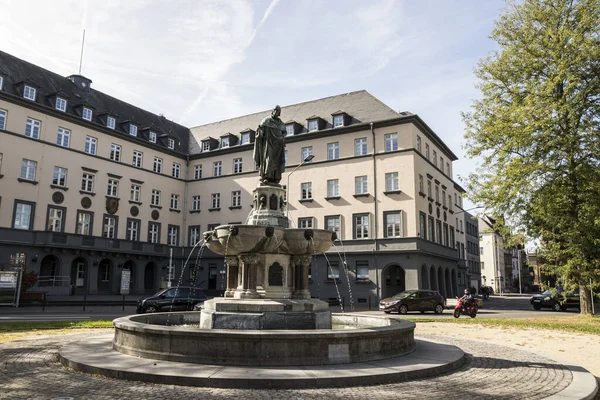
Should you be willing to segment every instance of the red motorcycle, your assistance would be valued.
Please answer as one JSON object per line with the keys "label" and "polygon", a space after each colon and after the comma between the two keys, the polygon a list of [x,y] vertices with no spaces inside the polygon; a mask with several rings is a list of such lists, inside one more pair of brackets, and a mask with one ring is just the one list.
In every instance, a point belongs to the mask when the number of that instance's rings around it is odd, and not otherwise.
{"label": "red motorcycle", "polygon": [[459,318],[461,314],[465,314],[470,316],[471,318],[475,318],[477,314],[478,310],[477,300],[473,299],[471,303],[466,306],[466,312],[463,304],[464,300],[463,298],[457,298],[457,303],[454,310],[453,314],[455,318]]}

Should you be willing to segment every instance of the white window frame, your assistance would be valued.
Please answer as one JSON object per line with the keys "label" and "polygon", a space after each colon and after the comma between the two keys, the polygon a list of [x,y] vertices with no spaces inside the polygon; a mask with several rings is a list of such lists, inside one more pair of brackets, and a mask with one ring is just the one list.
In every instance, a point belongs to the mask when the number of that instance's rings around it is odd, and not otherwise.
{"label": "white window frame", "polygon": [[133,152],[132,165],[137,168],[142,168],[143,164],[143,152],[142,152],[135,150]]}
{"label": "white window frame", "polygon": [[189,245],[192,246],[196,245],[200,240],[200,227],[198,226],[191,226],[190,228],[189,241],[190,241]]}
{"label": "white window frame", "polygon": [[212,194],[211,195],[211,203],[212,209],[219,209],[220,207],[220,193],[214,193]]}
{"label": "white window frame", "polygon": [[385,152],[389,152],[399,150],[398,135],[397,133],[389,133],[391,134],[387,134],[384,136],[385,142]]}
{"label": "white window frame", "polygon": [[222,162],[220,161],[216,161],[214,162],[213,163],[213,177],[221,176],[222,172]]}
{"label": "white window frame", "polygon": [[177,163],[173,163],[172,170],[172,176],[175,178],[180,178],[181,172],[181,164]]}
{"label": "white window frame", "polygon": [[335,128],[339,127],[344,126],[344,115],[342,114],[338,114],[340,115],[334,115],[333,118],[333,127]]}
{"label": "white window frame", "polygon": [[197,180],[202,179],[202,164],[199,164],[194,166],[194,179]]}
{"label": "white window frame", "polygon": [[67,177],[67,169],[62,167],[56,166],[54,168],[52,184],[56,186],[62,187],[66,187]]}
{"label": "white window frame", "polygon": [[249,133],[245,133],[241,135],[241,145],[247,144],[250,143],[250,135]]}
{"label": "white window frame", "polygon": [[160,241],[160,225],[157,223],[153,222],[149,222],[148,241],[150,243],[154,244],[158,244]]}
{"label": "white window frame", "polygon": [[47,231],[54,232],[62,232],[63,221],[64,213],[63,209],[53,207],[49,207],[47,225]]}
{"label": "white window frame", "polygon": [[25,136],[35,139],[40,139],[41,121],[31,118],[28,117],[26,120]]}
{"label": "white window frame", "polygon": [[85,149],[84,148],[85,153],[92,155],[96,155],[97,145],[97,138],[95,138],[90,136],[86,136]]}
{"label": "white window frame", "polygon": [[340,149],[339,142],[332,142],[334,143],[329,143],[327,144],[327,148],[328,160],[335,160],[340,158]]}
{"label": "white window frame", "polygon": [[308,132],[318,131],[318,119],[315,118],[315,119],[308,120],[307,127]]}
{"label": "white window frame", "polygon": [[[396,212],[387,212],[385,215],[385,221],[384,219],[385,227],[385,233],[386,237],[391,238],[395,238],[402,237],[402,214],[401,210]],[[390,222],[389,217],[394,217],[394,220]],[[393,229],[390,235],[390,227]],[[397,216],[397,221],[395,220]]]}
{"label": "white window frame", "polygon": [[151,131],[149,133],[149,141],[152,143],[156,143],[157,139],[157,134],[155,132]]}
{"label": "white window frame", "polygon": [[109,215],[105,215],[103,219],[103,226],[102,233],[103,237],[111,239],[115,239],[116,237],[115,232],[116,234],[116,217]]}
{"label": "white window frame", "polygon": [[158,157],[154,157],[153,166],[153,171],[160,174],[161,172],[162,174],[162,169],[163,159]]}
{"label": "white window frame", "polygon": [[358,195],[364,194],[368,194],[368,178],[365,174],[361,176],[356,176],[355,179],[355,194]]}
{"label": "white window frame", "polygon": [[312,217],[300,217],[302,218],[298,218],[298,228],[301,229],[312,229],[314,226],[314,218]]}
{"label": "white window frame", "polygon": [[171,194],[170,205],[170,209],[177,210],[179,210],[179,202],[180,196],[177,194]]}
{"label": "white window frame", "polygon": [[308,200],[313,198],[312,193],[312,182],[303,182],[305,183],[301,183],[301,199],[304,200]]}
{"label": "white window frame", "polygon": [[91,219],[92,217],[90,213],[86,212],[78,212],[77,215],[76,234],[83,235],[92,235],[91,228]]}
{"label": "white window frame", "polygon": [[159,208],[161,201],[161,191],[156,189],[152,189],[151,196],[151,203],[149,203],[153,206],[158,206]]}
{"label": "white window frame", "polygon": [[210,142],[208,141],[206,141],[202,143],[202,152],[206,151],[210,151]]}
{"label": "white window frame", "polygon": [[107,120],[106,124],[107,128],[111,129],[115,129],[116,124],[116,120],[115,118],[111,116],[107,116]]}
{"label": "white window frame", "polygon": [[416,148],[417,152],[421,153],[421,138],[418,134],[416,137]]}
{"label": "white window frame", "polygon": [[37,162],[32,160],[24,159],[22,159],[22,162],[20,174],[20,178],[26,180],[31,181],[35,181],[36,175],[37,166]]}
{"label": "white window frame", "polygon": [[71,131],[67,129],[60,127],[59,126],[57,133],[57,145],[61,146],[62,147],[68,148],[70,144],[70,135]]}
{"label": "white window frame", "polygon": [[136,202],[140,202],[141,196],[141,185],[139,184],[133,183],[131,184],[130,193],[130,201]]}
{"label": "white window frame", "polygon": [[110,178],[108,179],[107,192],[107,196],[118,198],[119,181],[118,179]]}
{"label": "white window frame", "polygon": [[137,137],[138,133],[138,129],[137,125],[129,123],[129,135]]}
{"label": "white window frame", "polygon": [[339,191],[339,179],[329,179],[331,180],[327,180],[327,197],[338,197],[340,196]]}
{"label": "white window frame", "polygon": [[57,96],[56,99],[56,101],[55,108],[60,111],[65,112],[66,110],[67,104],[67,100]]}
{"label": "white window frame", "polygon": [[368,150],[367,146],[368,142],[366,137],[362,138],[359,138],[355,139],[355,156],[361,156],[366,155],[368,154]]}
{"label": "white window frame", "polygon": [[17,202],[15,206],[15,213],[13,219],[13,227],[16,229],[26,230],[30,230],[33,222],[31,218],[33,212],[34,206],[29,203]]}
{"label": "white window frame", "polygon": [[111,160],[119,162],[121,161],[121,146],[117,144],[111,143],[110,158]]}
{"label": "white window frame", "polygon": [[340,214],[335,216],[326,216],[325,219],[325,226],[324,228],[328,230],[336,233],[339,239],[340,238],[341,240],[341,218]]}
{"label": "white window frame", "polygon": [[285,124],[286,132],[286,136],[293,136],[294,134],[294,124],[287,124],[286,126]]}
{"label": "white window frame", "polygon": [[26,85],[24,86],[23,97],[29,100],[35,101],[36,97],[36,89],[30,86]]}
{"label": "white window frame", "polygon": [[6,128],[7,111],[6,110],[0,109],[0,130],[5,130]]}
{"label": "white window frame", "polygon": [[235,191],[232,191],[231,194],[231,207],[241,207],[241,191],[239,190]]}
{"label": "white window frame", "polygon": [[[302,157],[301,162],[302,162],[309,156],[313,154],[313,150],[312,146],[308,146],[306,147],[302,147],[301,151]],[[310,163],[313,161],[311,160],[307,161],[304,163]]]}
{"label": "white window frame", "polygon": [[170,138],[169,137],[167,141],[168,143],[168,148],[172,150],[173,150],[175,146],[175,142],[174,139]]}
{"label": "white window frame", "polygon": [[92,109],[88,108],[89,107],[83,107],[82,110],[82,118],[88,121],[91,121],[92,119],[93,113]]}
{"label": "white window frame", "polygon": [[201,198],[201,196],[200,195],[196,195],[192,197],[192,211],[200,211],[200,207],[201,203],[200,204]]}
{"label": "white window frame", "polygon": [[237,158],[233,160],[233,172],[234,174],[238,174],[242,173],[243,166],[242,162],[242,158]]}
{"label": "white window frame", "polygon": [[178,240],[178,232],[179,230],[177,226],[169,226],[168,229],[168,245],[171,246],[177,246]]}
{"label": "white window frame", "polygon": [[399,176],[398,172],[393,172],[385,174],[386,192],[400,191],[399,190]]}
{"label": "white window frame", "polygon": [[222,137],[221,140],[221,148],[226,148],[230,147],[229,137]]}
{"label": "white window frame", "polygon": [[94,185],[95,175],[88,173],[83,173],[82,177],[82,181],[81,190],[88,193],[93,193],[94,187]]}
{"label": "white window frame", "polygon": [[[368,239],[370,231],[370,214],[353,214],[354,235],[354,239]],[[360,217],[360,222],[359,220]]]}
{"label": "white window frame", "polygon": [[4,89],[3,88],[3,76],[0,76],[0,90]]}
{"label": "white window frame", "polygon": [[126,239],[132,241],[139,241],[139,236],[140,222],[141,221],[132,219],[127,221],[127,228]]}

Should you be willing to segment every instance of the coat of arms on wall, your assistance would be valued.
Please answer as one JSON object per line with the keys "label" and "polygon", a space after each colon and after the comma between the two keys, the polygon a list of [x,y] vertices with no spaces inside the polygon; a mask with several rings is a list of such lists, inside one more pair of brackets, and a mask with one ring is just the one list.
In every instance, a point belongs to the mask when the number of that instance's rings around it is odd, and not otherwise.
{"label": "coat of arms on wall", "polygon": [[118,211],[119,203],[119,199],[117,198],[107,198],[106,201],[106,210],[110,215],[114,214]]}

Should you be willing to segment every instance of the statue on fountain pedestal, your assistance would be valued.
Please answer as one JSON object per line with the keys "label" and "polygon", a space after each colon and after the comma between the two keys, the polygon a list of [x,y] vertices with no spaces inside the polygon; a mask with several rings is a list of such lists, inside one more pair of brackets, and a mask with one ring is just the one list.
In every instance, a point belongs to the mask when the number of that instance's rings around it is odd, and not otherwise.
{"label": "statue on fountain pedestal", "polygon": [[271,116],[263,119],[258,127],[254,147],[254,151],[253,156],[260,175],[261,183],[272,186],[278,186],[285,168],[285,145],[284,140],[286,131],[285,126],[279,117],[281,113],[281,108],[277,104],[272,111]]}

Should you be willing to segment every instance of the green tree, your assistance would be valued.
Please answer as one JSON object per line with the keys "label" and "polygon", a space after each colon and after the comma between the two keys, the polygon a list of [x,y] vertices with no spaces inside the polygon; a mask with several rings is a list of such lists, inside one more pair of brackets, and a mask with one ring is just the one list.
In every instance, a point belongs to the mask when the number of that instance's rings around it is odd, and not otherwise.
{"label": "green tree", "polygon": [[539,241],[544,258],[558,275],[567,289],[581,288],[581,313],[591,314],[590,280],[597,281],[600,265],[600,0],[524,0],[519,2],[507,1],[506,9],[497,21],[491,37],[498,43],[498,49],[480,62],[476,69],[481,96],[463,116],[466,126],[467,156],[482,158],[477,171],[469,176],[467,186],[475,202],[482,204],[495,215],[504,215],[513,226]]}

